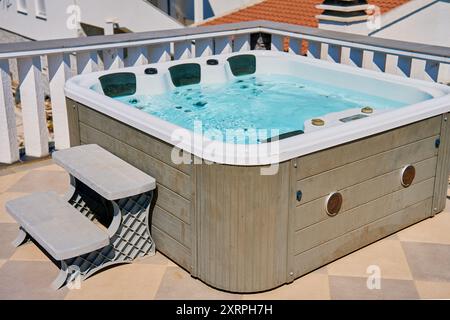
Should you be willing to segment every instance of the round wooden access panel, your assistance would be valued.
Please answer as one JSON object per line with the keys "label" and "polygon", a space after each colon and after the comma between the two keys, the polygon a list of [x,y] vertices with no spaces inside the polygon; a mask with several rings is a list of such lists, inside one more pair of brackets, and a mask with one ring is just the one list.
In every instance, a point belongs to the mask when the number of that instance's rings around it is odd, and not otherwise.
{"label": "round wooden access panel", "polygon": [[334,216],[338,214],[342,206],[343,198],[341,193],[337,192],[333,192],[328,196],[326,201],[325,206],[326,211],[329,216]]}
{"label": "round wooden access panel", "polygon": [[409,187],[412,183],[415,177],[416,172],[415,167],[411,165],[408,165],[403,168],[401,176],[401,183],[403,187]]}

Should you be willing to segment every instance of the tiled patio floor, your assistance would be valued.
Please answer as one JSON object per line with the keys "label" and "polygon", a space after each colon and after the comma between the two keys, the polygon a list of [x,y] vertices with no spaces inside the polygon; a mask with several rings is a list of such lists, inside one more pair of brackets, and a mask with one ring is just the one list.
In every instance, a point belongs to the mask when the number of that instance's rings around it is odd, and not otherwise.
{"label": "tiled patio floor", "polygon": [[[57,267],[33,244],[29,243],[15,250],[10,243],[15,237],[18,227],[5,211],[4,204],[7,200],[35,191],[52,190],[64,193],[68,183],[68,175],[48,159],[24,165],[0,168],[0,299],[348,299],[384,298],[388,299],[450,298],[450,202],[446,211],[431,219],[426,220],[334,262],[299,279],[292,283],[268,292],[248,295],[237,295],[216,290],[195,279],[161,254],[146,258],[136,263],[111,268],[92,277],[82,283],[81,289],[73,290],[63,289],[55,292],[48,286],[58,273]],[[372,265],[380,266],[381,275],[381,289],[368,290],[366,283],[368,275],[367,268]]]}

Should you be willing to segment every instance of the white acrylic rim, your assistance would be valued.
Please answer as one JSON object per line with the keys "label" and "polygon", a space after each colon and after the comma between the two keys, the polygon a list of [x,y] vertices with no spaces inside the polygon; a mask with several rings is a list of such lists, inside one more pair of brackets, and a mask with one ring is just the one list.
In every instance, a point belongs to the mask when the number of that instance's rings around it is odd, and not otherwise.
{"label": "white acrylic rim", "polygon": [[[216,149],[214,154],[204,152],[203,144],[210,142],[207,138],[189,131],[192,143],[180,142],[175,143],[177,147],[207,161],[223,164],[251,166],[275,164],[338,145],[392,129],[445,113],[450,111],[450,87],[443,85],[354,67],[282,52],[270,51],[252,51],[247,53],[258,55],[270,56],[277,58],[299,59],[302,63],[317,64],[330,69],[353,74],[359,74],[364,73],[371,77],[387,81],[391,81],[410,86],[435,96],[435,92],[439,92],[441,96],[422,102],[341,125],[295,136],[275,142],[268,143],[269,147],[274,143],[278,143],[278,154],[262,157],[248,149],[248,145],[234,145],[227,143],[222,143],[223,147],[219,153]],[[186,129],[136,109],[89,89],[92,84],[96,83],[99,75],[118,72],[119,70],[111,70],[80,75],[67,80],[65,87],[65,93],[67,97],[168,143],[174,145],[171,136],[174,130]],[[214,57],[223,59],[235,55],[243,54],[243,52],[167,62],[163,64],[172,65],[194,61],[200,62]],[[237,148],[236,157],[232,159],[228,159],[224,151],[228,148]],[[151,64],[146,66],[132,67],[122,69],[119,71],[136,71],[151,66],[155,66],[159,64]]]}

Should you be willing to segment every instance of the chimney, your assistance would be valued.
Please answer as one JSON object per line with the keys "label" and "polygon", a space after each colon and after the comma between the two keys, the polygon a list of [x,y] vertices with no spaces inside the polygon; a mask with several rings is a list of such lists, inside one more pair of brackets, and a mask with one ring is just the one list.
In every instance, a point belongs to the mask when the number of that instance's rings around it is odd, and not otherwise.
{"label": "chimney", "polygon": [[[319,28],[323,29],[355,33],[356,30],[362,30],[365,28],[354,28],[358,25],[361,26],[365,24],[369,17],[366,11],[371,7],[366,0],[324,0],[322,4],[316,5],[316,8],[324,11],[316,17],[319,23]],[[350,26],[352,30],[350,32]]]}

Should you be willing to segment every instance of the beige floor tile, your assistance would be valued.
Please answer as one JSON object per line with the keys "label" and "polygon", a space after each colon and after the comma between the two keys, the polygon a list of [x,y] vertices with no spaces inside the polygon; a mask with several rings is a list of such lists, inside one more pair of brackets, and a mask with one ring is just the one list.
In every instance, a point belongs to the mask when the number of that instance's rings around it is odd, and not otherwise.
{"label": "beige floor tile", "polygon": [[410,242],[402,242],[402,246],[404,250],[411,272],[415,280],[435,282],[450,282],[450,245],[430,243]]}
{"label": "beige floor tile", "polygon": [[329,275],[317,273],[310,273],[294,281],[294,282],[266,292],[255,294],[248,294],[243,296],[243,298],[253,300],[253,299],[260,300],[271,299],[276,300],[280,299],[287,300],[321,300],[330,299],[330,294],[328,276]]}
{"label": "beige floor tile", "polygon": [[450,244],[450,212],[443,212],[431,218],[423,221],[403,230],[398,233],[398,237],[401,241],[420,242]]}
{"label": "beige floor tile", "polygon": [[368,277],[367,268],[372,265],[380,266],[381,275],[383,278],[394,279],[403,279],[407,280],[412,278],[411,272],[401,245],[400,241],[384,239],[361,249],[332,263],[327,266],[328,274],[330,275],[343,276],[351,276]]}
{"label": "beige floor tile", "polygon": [[15,223],[15,221],[6,211],[5,205],[7,201],[15,199],[22,196],[26,195],[28,193],[14,192],[3,192],[5,193],[0,193],[0,223]]}
{"label": "beige floor tile", "polygon": [[25,176],[28,173],[26,172],[17,172],[19,173],[15,173],[4,175],[0,175],[0,193],[4,193],[5,192],[12,186]]}
{"label": "beige floor tile", "polygon": [[10,258],[9,260],[14,261],[49,261],[49,258],[43,253],[41,249],[37,247],[34,243],[30,242],[27,243],[22,245],[17,248],[16,249],[14,253]]}
{"label": "beige floor tile", "polygon": [[135,263],[142,264],[154,264],[159,265],[168,266],[169,262],[169,259],[157,251],[155,255],[153,256],[147,256],[140,259],[135,260],[134,264]]}
{"label": "beige floor tile", "polygon": [[166,266],[145,264],[128,264],[126,265],[116,266],[96,274],[81,283],[81,289],[70,290],[65,299],[153,299],[159,287],[165,272]]}
{"label": "beige floor tile", "polygon": [[176,263],[169,259],[168,262],[168,266],[173,267],[178,267],[178,265]]}
{"label": "beige floor tile", "polygon": [[353,277],[329,276],[330,290],[331,299],[342,300],[351,300],[355,299],[360,300],[378,300],[385,299],[389,300],[420,299],[413,280],[383,279],[381,279],[380,288],[369,289],[367,285],[367,278],[363,277]]}
{"label": "beige floor tile", "polygon": [[59,171],[42,171],[34,170],[29,172],[11,186],[7,191],[14,192],[27,192],[25,193],[39,192],[54,191],[61,194],[65,193],[68,189],[69,183],[69,176],[67,173]]}
{"label": "beige floor tile", "polygon": [[167,267],[167,270],[162,281],[159,289],[155,298],[159,300],[171,300],[175,299],[198,300],[198,299],[205,300],[212,299],[216,300],[219,299],[223,300],[228,299],[241,299],[242,295],[224,292],[213,288],[200,281],[193,278],[184,270],[178,267]]}
{"label": "beige floor tile", "polygon": [[41,171],[59,171],[64,172],[65,170],[61,167],[59,165],[52,163],[53,164],[44,165],[40,167],[35,168],[34,170]]}
{"label": "beige floor tile", "polygon": [[48,157],[40,159],[27,160],[23,162],[20,162],[16,164],[9,166],[10,171],[15,172],[22,172],[26,171],[28,172],[35,169],[52,164],[53,164],[53,159],[52,161],[51,156],[48,156]]}
{"label": "beige floor tile", "polygon": [[51,286],[52,281],[55,279],[59,271],[57,266],[51,262],[33,261],[7,261],[0,269],[0,300],[5,299],[63,299],[67,293],[67,289],[63,288],[59,290],[54,290]]}
{"label": "beige floor tile", "polygon": [[446,282],[433,282],[419,281],[415,281],[415,284],[420,297],[420,298],[425,299],[450,299],[450,283]]}

